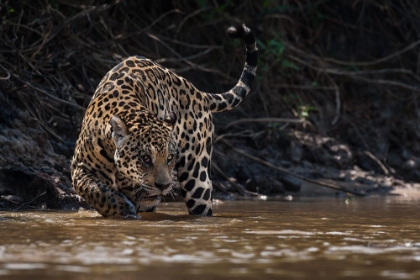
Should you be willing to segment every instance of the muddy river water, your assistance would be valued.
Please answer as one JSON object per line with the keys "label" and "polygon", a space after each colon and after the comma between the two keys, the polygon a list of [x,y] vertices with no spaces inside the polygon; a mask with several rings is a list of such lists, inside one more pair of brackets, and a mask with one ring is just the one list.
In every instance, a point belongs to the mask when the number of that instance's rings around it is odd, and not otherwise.
{"label": "muddy river water", "polygon": [[338,279],[343,278],[372,279],[420,279],[420,199],[410,199],[399,197],[381,197],[355,198],[346,202],[344,198],[297,198],[292,201],[235,201],[219,203],[214,206],[215,217],[208,218],[187,216],[183,203],[161,203],[157,213],[145,213],[142,220],[119,220],[102,218],[92,211],[66,212],[0,212],[0,279],[201,279]]}

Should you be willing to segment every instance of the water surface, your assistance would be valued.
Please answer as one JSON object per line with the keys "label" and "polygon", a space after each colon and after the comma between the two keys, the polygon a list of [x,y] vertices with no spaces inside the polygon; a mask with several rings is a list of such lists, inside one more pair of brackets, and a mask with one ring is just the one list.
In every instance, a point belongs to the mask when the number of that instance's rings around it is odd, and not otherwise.
{"label": "water surface", "polygon": [[359,279],[420,279],[420,200],[394,197],[356,198],[347,203],[343,198],[298,198],[292,201],[233,201],[216,204],[214,208],[215,216],[210,218],[188,216],[182,203],[162,203],[158,209],[158,213],[145,213],[142,220],[128,220],[106,219],[91,211],[67,212],[0,212],[0,279],[61,279],[142,279],[294,279],[336,279],[352,277]]}

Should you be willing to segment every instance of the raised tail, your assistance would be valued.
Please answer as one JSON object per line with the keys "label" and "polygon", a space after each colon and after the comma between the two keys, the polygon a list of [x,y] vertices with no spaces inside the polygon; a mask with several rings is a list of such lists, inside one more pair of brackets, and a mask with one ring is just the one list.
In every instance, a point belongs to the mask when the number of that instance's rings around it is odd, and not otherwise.
{"label": "raised tail", "polygon": [[226,32],[232,38],[239,38],[244,41],[246,48],[246,60],[240,79],[234,87],[228,91],[223,93],[205,93],[208,97],[211,112],[221,112],[235,108],[250,91],[254,79],[256,74],[258,54],[255,37],[251,30],[244,24],[241,25],[229,27]]}

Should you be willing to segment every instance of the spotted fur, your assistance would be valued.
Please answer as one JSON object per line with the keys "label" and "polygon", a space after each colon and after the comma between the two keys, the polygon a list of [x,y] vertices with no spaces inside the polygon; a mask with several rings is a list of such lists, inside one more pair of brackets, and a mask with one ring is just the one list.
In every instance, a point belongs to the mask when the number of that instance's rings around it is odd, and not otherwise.
{"label": "spotted fur", "polygon": [[255,75],[257,63],[257,49],[253,33],[244,24],[226,30],[230,37],[243,39],[246,47],[246,60],[241,77],[232,89],[223,93],[206,93],[198,90],[190,82],[158,64],[143,57],[135,56],[127,58],[108,72],[98,86],[85,114],[71,165],[73,186],[78,193],[103,216],[136,217],[140,211],[154,211],[162,195],[173,194],[172,169],[176,167],[182,196],[190,214],[212,216],[212,186],[210,175],[213,129],[212,113],[229,110],[237,106],[249,92]]}

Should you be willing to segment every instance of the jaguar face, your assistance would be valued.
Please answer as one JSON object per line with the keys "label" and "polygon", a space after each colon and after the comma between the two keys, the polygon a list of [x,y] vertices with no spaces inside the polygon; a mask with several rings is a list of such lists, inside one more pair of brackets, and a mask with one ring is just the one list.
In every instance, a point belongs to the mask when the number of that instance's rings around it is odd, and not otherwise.
{"label": "jaguar face", "polygon": [[[110,121],[112,128],[112,137],[116,147],[114,157],[114,161],[119,173],[125,177],[130,179],[135,187],[131,189],[132,193],[128,195],[132,201],[140,202],[143,204],[155,204],[151,206],[154,206],[160,201],[160,197],[169,194],[173,193],[173,188],[172,171],[175,166],[177,155],[177,148],[173,133],[173,126],[166,121],[161,121],[149,114],[147,120],[143,119],[138,122],[134,122],[129,126],[120,118],[116,115]],[[141,118],[146,118],[140,115]]]}

